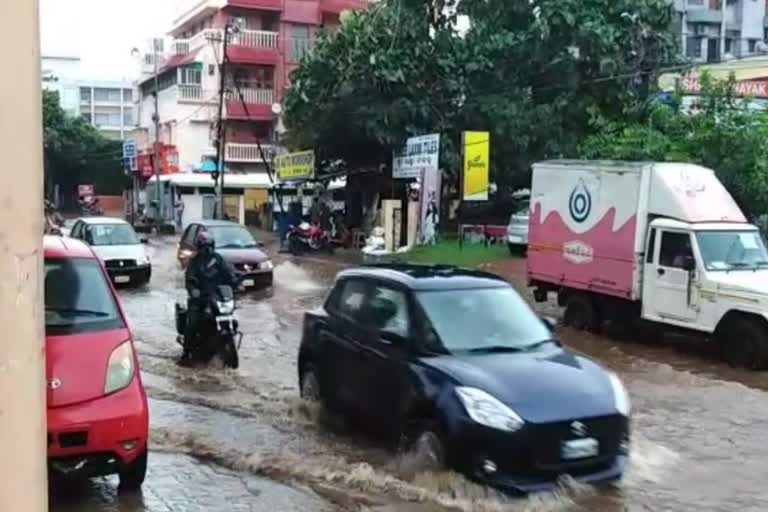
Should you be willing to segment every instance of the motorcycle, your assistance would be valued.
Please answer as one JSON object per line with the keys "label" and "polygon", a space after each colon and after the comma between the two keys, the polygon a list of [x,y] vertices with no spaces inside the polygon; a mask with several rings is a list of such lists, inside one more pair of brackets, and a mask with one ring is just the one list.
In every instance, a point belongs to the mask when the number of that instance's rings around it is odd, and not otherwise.
{"label": "motorcycle", "polygon": [[[206,364],[216,355],[220,357],[226,367],[237,369],[239,365],[238,351],[241,345],[243,334],[239,330],[239,324],[236,313],[236,304],[232,287],[224,285],[217,287],[216,293],[211,297],[203,308],[199,331],[191,344],[191,352],[192,360]],[[177,303],[175,310],[176,329],[178,334],[177,341],[183,348],[185,344],[185,332],[187,324],[188,309],[186,305]]]}
{"label": "motorcycle", "polygon": [[53,203],[45,199],[44,204],[44,234],[48,235],[63,236],[64,219],[58,211]]}
{"label": "motorcycle", "polygon": [[292,226],[287,236],[288,246],[290,251],[293,255],[298,256],[307,251],[319,251],[324,250],[332,253],[334,249],[330,234],[319,225],[303,222],[297,226]]}
{"label": "motorcycle", "polygon": [[88,200],[90,199],[80,199],[79,204],[80,214],[83,216],[102,216],[104,213],[103,209],[100,206],[98,199]]}

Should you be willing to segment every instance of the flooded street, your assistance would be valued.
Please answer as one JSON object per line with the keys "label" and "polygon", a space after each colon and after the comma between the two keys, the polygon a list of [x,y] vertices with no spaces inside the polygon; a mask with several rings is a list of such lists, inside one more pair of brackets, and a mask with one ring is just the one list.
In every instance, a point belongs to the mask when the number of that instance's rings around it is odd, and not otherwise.
{"label": "flooded street", "polygon": [[116,490],[116,479],[100,479],[73,489],[52,485],[51,508],[53,512],[174,512],[204,510],[250,511],[331,510],[428,511],[459,510],[471,511],[580,510],[621,511],[768,510],[768,491],[763,487],[764,461],[768,459],[768,443],[764,443],[764,424],[768,409],[768,375],[734,370],[683,342],[624,342],[563,330],[562,339],[569,345],[596,358],[619,373],[633,398],[633,444],[631,472],[620,485],[600,490],[566,484],[560,492],[519,499],[507,498],[472,484],[457,475],[422,475],[410,480],[401,479],[398,456],[379,443],[345,430],[345,426],[316,422],[316,413],[298,399],[296,363],[303,311],[320,305],[341,263],[275,256],[275,289],[246,296],[240,302],[241,329],[244,333],[240,370],[178,368],[175,363],[181,348],[175,343],[174,302],[185,298],[182,275],[175,262],[175,240],[163,239],[152,241],[153,280],[145,289],[119,291],[134,332],[151,407],[150,469],[142,495],[119,495]]}

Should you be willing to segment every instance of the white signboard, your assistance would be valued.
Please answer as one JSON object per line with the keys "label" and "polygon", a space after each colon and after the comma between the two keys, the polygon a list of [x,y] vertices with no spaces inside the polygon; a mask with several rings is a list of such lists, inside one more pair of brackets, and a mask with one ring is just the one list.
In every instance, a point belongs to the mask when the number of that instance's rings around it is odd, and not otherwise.
{"label": "white signboard", "polygon": [[423,172],[434,172],[438,170],[439,160],[440,134],[431,134],[422,136],[414,137],[408,139],[404,148],[394,152],[393,159],[393,178],[398,179],[421,178]]}

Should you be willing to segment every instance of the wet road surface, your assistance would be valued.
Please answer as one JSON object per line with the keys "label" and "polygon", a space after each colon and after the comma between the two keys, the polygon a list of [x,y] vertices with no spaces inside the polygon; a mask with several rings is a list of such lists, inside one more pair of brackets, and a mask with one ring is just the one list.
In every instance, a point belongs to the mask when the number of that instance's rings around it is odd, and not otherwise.
{"label": "wet road surface", "polygon": [[[152,240],[153,280],[145,289],[119,291],[133,329],[151,405],[151,441],[150,470],[142,495],[119,495],[114,479],[100,479],[75,488],[52,488],[51,511],[119,512],[307,510],[360,510],[434,512],[448,510],[484,511],[565,510],[636,511],[768,510],[768,492],[763,485],[768,446],[764,439],[764,419],[768,413],[768,374],[733,370],[711,358],[697,345],[656,335],[639,341],[620,341],[564,330],[560,333],[567,344],[594,357],[619,373],[630,391],[634,406],[632,467],[624,482],[612,488],[598,490],[581,486],[565,486],[560,492],[510,500],[452,474],[402,476],[400,459],[386,448],[339,425],[315,421],[317,414],[298,399],[295,362],[304,310],[320,305],[340,263],[275,257],[275,287],[272,291],[255,293],[240,300],[241,327],[245,335],[238,372],[214,368],[192,370],[177,368],[173,304],[185,297],[181,272],[176,268],[173,239]],[[556,307],[545,311],[558,314]]]}

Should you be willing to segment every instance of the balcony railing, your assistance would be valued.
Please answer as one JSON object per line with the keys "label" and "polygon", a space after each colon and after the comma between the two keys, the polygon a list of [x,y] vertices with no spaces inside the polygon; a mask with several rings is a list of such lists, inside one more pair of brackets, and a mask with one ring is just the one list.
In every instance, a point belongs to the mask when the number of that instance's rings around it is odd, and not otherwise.
{"label": "balcony railing", "polygon": [[171,52],[172,54],[181,55],[185,55],[203,46],[213,39],[215,40],[219,40],[221,31],[214,29],[206,29],[187,39],[178,39],[173,42]]}
{"label": "balcony railing", "polygon": [[179,101],[194,102],[201,102],[205,101],[203,94],[202,86],[196,85],[192,85],[178,84],[178,97]]}
{"label": "balcony railing", "polygon": [[[238,90],[242,93],[242,101],[248,104],[271,105],[273,104],[273,91],[269,89],[262,89],[242,88]],[[241,103],[241,97],[236,88],[230,87],[227,93],[227,100],[238,103]]]}
{"label": "balcony railing", "polygon": [[264,49],[278,49],[278,33],[276,32],[260,30],[244,30],[234,35],[233,34],[230,44],[244,47]]}
{"label": "balcony railing", "polygon": [[[263,161],[257,144],[245,143],[227,143],[225,147],[225,160],[232,162],[259,163]],[[267,160],[272,160],[275,150],[272,145],[262,144],[261,147]]]}

